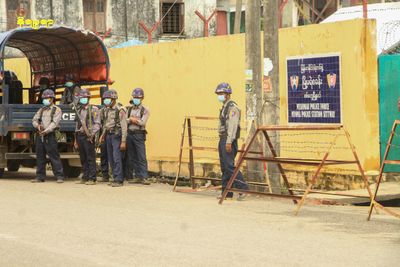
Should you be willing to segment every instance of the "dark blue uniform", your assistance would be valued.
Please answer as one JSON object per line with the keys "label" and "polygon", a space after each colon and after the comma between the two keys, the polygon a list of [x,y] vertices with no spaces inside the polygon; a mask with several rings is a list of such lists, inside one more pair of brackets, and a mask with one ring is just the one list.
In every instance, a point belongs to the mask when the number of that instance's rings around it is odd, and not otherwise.
{"label": "dark blue uniform", "polygon": [[[222,192],[225,189],[234,171],[235,167],[235,158],[237,154],[238,148],[237,140],[240,134],[240,110],[234,101],[228,100],[223,106],[220,112],[220,116],[219,133],[220,138],[218,147],[222,177]],[[248,185],[244,181],[243,174],[239,170],[239,172],[233,184],[234,188],[246,190],[248,189]],[[231,144],[232,150],[229,154],[226,150],[226,144]],[[229,192],[226,197],[233,197],[233,192]]]}
{"label": "dark blue uniform", "polygon": [[[95,140],[94,136],[97,134],[101,127],[100,122],[101,122],[99,109],[96,106],[86,105],[80,108],[77,112],[79,112],[76,129],[76,135],[77,141],[83,173],[82,180],[85,181],[85,180],[96,181],[96,159],[95,144]],[[83,125],[85,125],[88,131],[88,133],[85,132]]]}
{"label": "dark blue uniform", "polygon": [[62,113],[61,109],[54,105],[49,106],[51,107],[42,107],[35,115],[32,121],[34,128],[39,129],[40,126],[44,130],[45,134],[43,137],[36,133],[36,157],[37,165],[36,176],[37,174],[36,180],[40,181],[44,181],[46,177],[46,162],[47,164],[46,153],[50,160],[52,166],[52,170],[54,175],[58,181],[62,181],[64,179],[63,168],[58,150],[58,146],[55,135],[54,131],[58,128],[61,119]]}
{"label": "dark blue uniform", "polygon": [[137,106],[130,106],[128,109],[128,119],[131,117],[138,119],[136,123],[132,123],[128,120],[127,151],[128,165],[128,171],[131,176],[134,171],[135,177],[141,180],[147,179],[149,177],[148,172],[148,164],[146,154],[146,146],[145,144],[147,131],[146,131],[145,127],[149,117],[150,113],[149,109],[142,105]]}
{"label": "dark blue uniform", "polygon": [[124,180],[123,171],[123,165],[121,151],[120,147],[122,142],[126,142],[127,128],[126,113],[124,108],[121,105],[117,104],[112,107],[107,107],[105,111],[105,119],[103,127],[106,132],[106,137],[105,137],[107,152],[107,158],[112,170],[114,182],[118,184],[122,184]]}

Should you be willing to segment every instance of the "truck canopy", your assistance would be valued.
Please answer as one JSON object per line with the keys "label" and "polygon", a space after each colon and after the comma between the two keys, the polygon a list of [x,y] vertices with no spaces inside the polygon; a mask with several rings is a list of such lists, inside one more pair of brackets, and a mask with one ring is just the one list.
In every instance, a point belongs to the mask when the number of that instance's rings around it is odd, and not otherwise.
{"label": "truck canopy", "polygon": [[109,67],[110,65],[107,50],[100,38],[90,31],[79,30],[62,26],[55,26],[50,28],[41,28],[36,30],[31,28],[17,28],[6,32],[0,33],[0,73],[4,72],[5,46],[15,48],[24,53],[30,63],[31,73],[31,86],[34,87],[38,86],[40,78],[45,76],[49,78],[51,86],[58,87],[64,84],[68,75],[81,85],[92,85],[107,84],[109,79]]}

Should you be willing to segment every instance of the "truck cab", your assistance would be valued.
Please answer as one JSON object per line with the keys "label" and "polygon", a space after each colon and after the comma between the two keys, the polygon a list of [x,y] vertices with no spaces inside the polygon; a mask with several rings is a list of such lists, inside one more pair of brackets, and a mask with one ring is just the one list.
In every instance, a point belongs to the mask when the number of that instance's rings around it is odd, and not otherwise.
{"label": "truck cab", "polygon": [[[64,89],[64,85],[67,79],[71,79],[82,88],[88,88],[92,93],[92,98],[100,98],[101,94],[100,89],[106,90],[109,83],[109,60],[106,48],[102,41],[93,33],[60,26],[56,26],[49,28],[41,28],[37,30],[29,28],[19,28],[0,34],[0,178],[6,171],[18,171],[19,166],[34,167],[36,163],[35,141],[36,135],[32,123],[32,119],[35,114],[42,106],[39,101],[42,90],[39,85],[39,80],[43,77],[47,77],[50,82],[49,87],[56,93],[56,103],[63,111],[60,127],[61,134],[58,143],[61,159],[63,163],[65,175],[69,177],[78,177],[81,171],[79,155],[73,148],[75,134],[76,114],[71,104],[59,105]],[[30,85],[23,84],[14,71],[7,68],[7,61],[4,56],[6,47],[16,48],[24,54],[29,62],[30,74]]]}

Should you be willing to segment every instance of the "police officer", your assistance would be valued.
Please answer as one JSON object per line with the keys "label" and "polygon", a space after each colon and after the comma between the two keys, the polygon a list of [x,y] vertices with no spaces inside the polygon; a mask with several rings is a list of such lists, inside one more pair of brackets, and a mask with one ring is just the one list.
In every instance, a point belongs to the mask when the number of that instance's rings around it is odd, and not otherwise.
{"label": "police officer", "polygon": [[[99,148],[100,146],[100,166],[102,174],[102,182],[109,182],[109,165],[107,157],[108,157],[106,140],[100,140]],[[102,128],[104,124],[105,126],[105,113],[107,106],[103,105],[100,110],[100,116]],[[102,97],[102,103],[104,103],[104,99]]]}
{"label": "police officer", "polygon": [[96,162],[95,141],[95,137],[101,127],[100,122],[100,116],[99,109],[89,103],[91,95],[89,90],[82,88],[78,96],[81,107],[78,112],[76,130],[75,148],[79,149],[80,158],[82,167],[83,175],[80,183],[86,183],[86,185],[94,185],[96,181]]}
{"label": "police officer", "polygon": [[[237,104],[230,99],[232,90],[229,84],[225,83],[220,83],[217,87],[215,91],[219,100],[223,105],[219,115],[220,120],[218,129],[220,138],[218,147],[222,176],[222,193],[226,187],[229,180],[234,172],[235,166],[234,162],[238,149],[237,139],[239,138],[240,132],[240,110]],[[244,181],[242,173],[239,172],[232,186],[239,189],[247,190],[248,186]],[[233,198],[233,193],[228,191],[227,198]],[[242,200],[246,196],[243,194],[239,194],[239,200]]]}
{"label": "police officer", "polygon": [[59,154],[55,134],[55,130],[59,129],[59,124],[61,119],[62,113],[61,109],[54,104],[55,99],[55,95],[53,91],[47,88],[42,95],[42,102],[44,106],[37,112],[33,118],[32,123],[34,128],[37,129],[36,140],[36,151],[37,163],[36,178],[30,182],[44,182],[46,177],[46,154],[47,154],[51,162],[53,174],[56,178],[58,183],[63,183],[64,178],[63,169]]}
{"label": "police officer", "polygon": [[42,99],[42,95],[44,91],[45,90],[50,88],[50,81],[48,77],[44,76],[40,78],[39,83],[39,92],[37,100],[36,99],[35,103],[41,103]]}
{"label": "police officer", "polygon": [[142,102],[144,98],[144,92],[142,88],[137,88],[133,90],[132,95],[131,104],[128,108],[127,113],[128,129],[127,142],[128,164],[128,170],[131,174],[134,170],[135,176],[131,183],[141,183],[145,185],[149,185],[151,183],[148,180],[148,166],[146,156],[146,149],[145,144],[147,131],[146,130],[146,124],[148,120],[150,113],[149,109],[142,105]]}
{"label": "police officer", "polygon": [[124,178],[123,175],[121,152],[126,149],[126,141],[127,129],[126,112],[123,106],[116,102],[118,98],[117,92],[114,90],[109,90],[104,92],[103,97],[104,101],[103,102],[106,107],[105,114],[105,120],[103,126],[103,131],[105,131],[105,140],[107,147],[107,157],[108,161],[111,166],[114,181],[111,185],[114,187],[118,187],[123,185]]}
{"label": "police officer", "polygon": [[[79,98],[75,98],[75,95],[77,95],[79,90],[76,87],[74,82],[72,78],[72,76],[66,75],[66,78],[65,89],[64,89],[62,97],[60,101],[60,104],[70,104],[74,102],[75,106],[79,100],[77,99]],[[75,103],[74,101],[75,99]]]}

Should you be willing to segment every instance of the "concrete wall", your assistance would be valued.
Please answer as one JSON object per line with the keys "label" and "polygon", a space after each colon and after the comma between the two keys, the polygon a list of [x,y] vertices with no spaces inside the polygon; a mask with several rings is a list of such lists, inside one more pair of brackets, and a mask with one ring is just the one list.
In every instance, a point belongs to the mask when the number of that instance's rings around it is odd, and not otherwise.
{"label": "concrete wall", "polygon": [[[280,50],[280,65],[281,123],[285,124],[288,120],[287,107],[287,76],[286,61],[288,57],[334,53],[340,53],[341,57],[342,99],[342,123],[348,129],[359,154],[362,166],[368,170],[379,170],[379,125],[377,63],[376,52],[376,24],[374,20],[366,21],[359,19],[344,22],[314,25],[289,29],[282,29],[279,36]],[[348,159],[350,155],[348,150],[335,151],[331,156]],[[302,153],[286,153],[286,155],[307,157],[309,155]],[[311,137],[305,136],[303,141],[310,141]],[[343,142],[339,141],[338,146],[344,146]],[[331,140],[325,137],[325,141]]]}
{"label": "concrete wall", "polygon": [[[161,168],[156,163],[160,160],[171,162],[162,169],[171,175],[176,169],[176,162],[178,155],[183,119],[185,115],[217,116],[220,106],[213,91],[216,85],[224,80],[232,85],[234,92],[233,97],[244,111],[245,107],[245,92],[243,82],[245,78],[244,35],[231,35],[205,38],[119,49],[110,49],[111,71],[111,78],[116,81],[112,87],[118,89],[121,103],[128,104],[132,89],[136,87],[144,88],[146,97],[143,103],[151,109],[151,115],[148,126],[148,157],[152,162],[151,169],[157,171]],[[360,157],[362,165],[368,170],[378,169],[379,161],[378,105],[375,21],[354,20],[332,24],[311,25],[303,27],[283,29],[280,32],[280,58],[281,124],[287,124],[286,58],[293,56],[332,53],[337,52],[341,54],[342,98],[343,123],[349,131]],[[20,64],[16,61],[8,61],[6,66],[11,66],[20,77],[29,77],[27,63]],[[332,154],[332,157],[349,159],[351,155],[349,150],[340,150],[338,154]],[[207,158],[217,158],[215,153],[196,153],[196,156]],[[282,153],[286,156],[312,157],[304,153]],[[206,127],[216,127],[216,122],[209,121]],[[299,141],[306,142],[311,139],[304,135]],[[294,140],[290,138],[282,138],[282,142]],[[326,138],[313,141],[332,141]],[[207,134],[216,136],[214,131]],[[341,140],[337,145],[344,146]],[[184,173],[188,171],[185,166]]]}
{"label": "concrete wall", "polygon": [[[218,116],[220,105],[214,93],[215,88],[218,83],[225,81],[232,85],[234,92],[233,97],[244,110],[245,93],[242,84],[244,77],[244,39],[242,35],[209,38],[205,38],[127,48],[109,50],[111,62],[111,78],[117,82],[112,86],[118,90],[121,101],[125,104],[129,102],[131,91],[136,87],[142,87],[145,91],[145,104],[151,109],[151,115],[148,126],[149,133],[148,138],[148,154],[150,159],[177,159],[184,115]],[[209,126],[216,127],[216,121],[210,122]],[[217,132],[212,132],[215,137]]]}
{"label": "concrete wall", "polygon": [[7,15],[6,10],[6,0],[0,0],[0,32],[3,31],[5,31],[7,27],[6,18]]}

